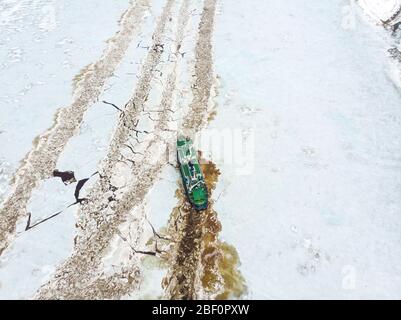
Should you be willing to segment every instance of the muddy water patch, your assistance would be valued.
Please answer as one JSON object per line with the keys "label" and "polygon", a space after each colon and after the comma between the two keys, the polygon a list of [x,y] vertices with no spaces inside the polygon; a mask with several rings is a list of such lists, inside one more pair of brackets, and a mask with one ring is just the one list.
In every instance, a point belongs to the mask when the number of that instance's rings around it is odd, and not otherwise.
{"label": "muddy water patch", "polygon": [[[179,189],[175,192],[179,202],[172,212],[166,233],[175,241],[168,256],[170,268],[162,283],[167,298],[174,299],[220,299],[239,298],[247,291],[244,279],[238,269],[240,263],[238,255],[234,247],[219,240],[219,234],[222,228],[217,213],[213,208],[213,200],[210,198],[208,209],[200,212],[193,209],[187,200],[186,196],[180,183]],[[220,172],[214,163],[201,160],[201,164],[210,196],[215,188]]]}

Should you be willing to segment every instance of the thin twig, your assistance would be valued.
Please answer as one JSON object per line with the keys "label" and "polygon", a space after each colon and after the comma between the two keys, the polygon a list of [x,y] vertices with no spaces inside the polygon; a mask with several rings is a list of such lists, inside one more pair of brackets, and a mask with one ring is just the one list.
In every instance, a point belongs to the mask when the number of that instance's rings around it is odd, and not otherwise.
{"label": "thin twig", "polygon": [[117,109],[118,111],[123,112],[119,107],[114,104],[103,100],[102,102],[105,104],[110,105]]}

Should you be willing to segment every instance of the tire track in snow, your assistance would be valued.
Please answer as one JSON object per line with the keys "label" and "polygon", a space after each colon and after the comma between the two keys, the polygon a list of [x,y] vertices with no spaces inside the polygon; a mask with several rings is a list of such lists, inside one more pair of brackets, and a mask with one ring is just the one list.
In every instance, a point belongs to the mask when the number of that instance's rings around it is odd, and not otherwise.
{"label": "tire track in snow", "polygon": [[[162,96],[160,107],[159,118],[151,121],[155,122],[152,134],[148,133],[142,141],[137,141],[136,146],[127,147],[133,140],[138,125],[149,112],[146,108],[148,97],[152,89],[152,81],[155,77],[156,70],[161,61],[164,38],[168,24],[171,20],[171,13],[175,0],[168,0],[158,21],[152,38],[153,42],[142,68],[139,80],[132,98],[126,105],[120,117],[119,122],[111,142],[107,156],[104,160],[100,172],[100,178],[88,196],[89,201],[81,206],[80,219],[76,225],[81,229],[76,239],[74,253],[63,265],[59,267],[53,279],[43,287],[37,294],[38,298],[45,299],[57,297],[72,299],[81,298],[117,298],[135,289],[138,284],[139,271],[138,264],[138,257],[133,255],[122,270],[112,275],[104,275],[103,268],[99,268],[112,240],[120,233],[119,228],[126,220],[135,207],[140,207],[149,189],[153,185],[158,174],[166,162],[164,157],[166,140],[165,128],[172,102],[172,93],[175,89],[176,81],[176,62],[168,77]],[[179,22],[179,27],[176,37],[178,46],[183,39],[183,31],[189,19],[188,4],[190,0],[184,0],[180,11]],[[113,187],[113,182],[117,176],[125,175],[127,183],[119,188]],[[137,233],[141,233],[144,222],[140,212],[134,223]],[[137,152],[127,165],[127,158],[131,155],[129,150]],[[125,171],[120,172],[121,163],[125,163]],[[174,135],[170,134],[173,142]]]}
{"label": "tire track in snow", "polygon": [[[194,210],[180,187],[176,193],[179,203],[173,210],[169,221],[168,234],[175,242],[168,257],[170,267],[163,281],[162,285],[165,291],[165,297],[169,299],[208,299],[212,298],[225,299],[235,296],[240,297],[246,290],[245,281],[238,270],[239,258],[235,248],[219,240],[218,235],[221,230],[221,224],[213,207],[213,201],[210,197],[208,209],[201,212]],[[195,79],[192,87],[193,97],[189,113],[183,124],[184,133],[193,137],[213,116],[215,111],[207,112],[211,103],[211,97],[214,78],[212,44],[212,38],[216,6],[216,0],[206,0],[204,6],[199,27],[199,36],[195,50]],[[205,161],[200,161],[210,195],[215,188],[220,173],[215,164]]]}
{"label": "tire track in snow", "polygon": [[115,69],[122,59],[134,36],[140,29],[143,16],[149,5],[149,0],[138,0],[135,4],[131,5],[123,15],[120,22],[120,30],[108,41],[108,45],[102,56],[97,62],[86,67],[76,79],[73,97],[73,101],[69,106],[59,109],[55,117],[54,125],[43,134],[34,140],[34,146],[22,162],[13,179],[13,190],[11,194],[5,201],[0,211],[0,255],[8,245],[8,241],[14,231],[18,219],[27,215],[26,208],[33,189],[37,186],[40,181],[51,177],[53,171],[60,155],[68,141],[75,133],[82,121],[85,111],[95,102],[102,91],[106,80],[111,77]]}
{"label": "tire track in snow", "polygon": [[[82,286],[78,291],[74,287],[75,294],[68,293],[67,297],[72,297],[98,299],[118,299],[134,291],[139,289],[141,272],[140,265],[141,257],[133,251],[129,260],[123,262],[123,264],[120,268],[114,268],[112,274],[103,274],[104,268],[101,267],[102,261],[109,246],[116,235],[125,240],[131,248],[140,248],[144,246],[142,234],[148,223],[146,219],[146,214],[141,204],[143,203],[147,193],[156,181],[156,179],[165,164],[164,158],[159,156],[160,160],[156,165],[151,161],[146,160],[155,156],[154,148],[158,149],[161,147],[165,150],[165,145],[172,145],[175,141],[176,136],[174,132],[168,132],[169,137],[166,137],[165,129],[168,124],[168,112],[163,112],[158,120],[155,129],[155,136],[150,140],[139,166],[132,169],[133,174],[141,177],[150,176],[146,183],[136,183],[130,186],[124,195],[120,203],[116,209],[115,214],[122,215],[131,215],[135,216],[134,220],[129,224],[129,229],[133,230],[128,236],[121,231],[121,226],[125,221],[126,218],[112,221],[106,228],[114,228],[110,236],[104,237],[102,233],[97,234],[101,237],[95,239],[103,243],[101,251],[97,252],[97,262],[93,267],[101,270],[99,274],[92,273],[88,274],[90,279],[83,289]],[[175,89],[176,74],[174,69],[169,75],[160,105],[167,109],[172,107],[172,93]],[[81,282],[83,278],[71,280],[76,283]],[[82,272],[80,267],[74,272]],[[85,257],[88,253],[89,252],[85,252]],[[60,294],[59,290],[56,295]],[[136,200],[134,203],[132,199]]]}
{"label": "tire track in snow", "polygon": [[[177,207],[178,213],[173,211],[173,216],[170,222],[174,221],[174,226],[177,221],[175,215],[182,217],[178,223],[176,230],[178,234],[177,244],[173,250],[173,257],[170,263],[171,267],[163,282],[165,289],[167,298],[172,299],[193,299],[197,297],[196,288],[196,272],[199,268],[199,247],[201,236],[201,230],[197,227],[201,223],[202,215],[191,209],[189,204],[184,201]],[[195,60],[194,81],[192,87],[193,98],[190,107],[189,113],[183,123],[183,130],[185,134],[192,137],[201,129],[202,125],[206,123],[213,80],[212,36],[216,6],[216,0],[205,0],[198,31],[198,38],[195,49]],[[185,210],[184,217],[180,216],[183,208]],[[169,229],[172,230],[171,224]]]}
{"label": "tire track in snow", "polygon": [[212,42],[216,5],[217,0],[205,0],[198,32],[198,38],[195,50],[195,79],[192,85],[193,100],[190,106],[190,112],[183,123],[183,129],[185,134],[192,136],[204,125],[206,125],[207,121],[208,107],[210,103],[211,93],[212,87],[214,80]]}
{"label": "tire track in snow", "polygon": [[[159,20],[152,38],[153,43],[141,71],[141,75],[132,99],[126,104],[100,172],[100,178],[88,197],[90,202],[83,203],[77,225],[81,230],[76,239],[75,251],[70,259],[60,266],[52,280],[40,289],[37,296],[42,299],[55,298],[81,299],[118,298],[138,288],[140,279],[140,256],[133,253],[120,270],[111,274],[105,273],[103,259],[107,253],[112,241],[121,234],[120,228],[129,217],[135,216],[129,226],[134,229],[134,243],[131,236],[129,246],[136,247],[144,244],[139,234],[144,231],[145,213],[141,207],[146,196],[166,162],[163,158],[166,144],[175,144],[175,131],[167,129],[169,112],[172,108],[172,92],[176,90],[176,65],[169,71],[163,90],[160,117],[155,121],[152,133],[146,135],[144,140],[134,146],[133,150],[139,152],[129,162],[128,170],[121,172],[118,168],[123,161],[127,165],[127,144],[131,142],[132,136],[145,113],[149,94],[152,89],[152,83],[162,55],[159,50],[174,1],[168,1]],[[207,121],[207,105],[209,101],[213,81],[212,54],[203,50],[211,50],[211,36],[216,1],[206,1],[198,31],[198,38],[195,48],[195,85],[192,90],[193,98],[185,121],[186,127],[196,132]],[[176,35],[178,48],[183,38],[183,31],[189,18],[188,5],[189,1],[184,1],[178,18],[180,27]],[[128,183],[120,188],[114,188],[112,181],[123,174],[128,176]]]}

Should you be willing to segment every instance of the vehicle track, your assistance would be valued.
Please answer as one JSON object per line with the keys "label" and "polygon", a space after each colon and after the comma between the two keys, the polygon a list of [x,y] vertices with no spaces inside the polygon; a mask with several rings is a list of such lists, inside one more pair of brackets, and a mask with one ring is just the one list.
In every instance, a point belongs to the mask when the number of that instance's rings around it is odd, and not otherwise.
{"label": "vehicle track", "polygon": [[[217,214],[213,207],[214,202],[211,196],[217,182],[220,172],[214,163],[204,160],[200,160],[210,197],[208,209],[199,212],[194,210],[188,201],[181,186],[176,192],[179,202],[171,214],[167,231],[167,236],[175,240],[167,258],[170,266],[162,284],[167,299],[225,299],[234,297],[239,298],[246,290],[245,282],[238,269],[239,258],[235,248],[226,243],[220,241],[218,237],[221,227]],[[199,36],[195,50],[195,80],[192,87],[193,97],[189,113],[184,122],[183,127],[187,135],[193,136],[213,118],[215,111],[211,99],[214,83],[212,44],[212,38],[216,4],[216,0],[206,0],[199,25]]]}
{"label": "vehicle track", "polygon": [[183,123],[183,129],[186,134],[193,137],[207,122],[208,108],[210,106],[211,92],[214,80],[214,78],[212,44],[212,39],[216,7],[217,0],[205,0],[198,31],[198,38],[195,50],[195,71],[194,80],[192,87],[193,100],[190,106],[190,112]]}
{"label": "vehicle track", "polygon": [[[141,252],[134,249],[144,245],[143,236],[147,221],[143,205],[146,196],[163,168],[167,163],[166,151],[174,148],[177,130],[192,136],[208,123],[209,111],[212,102],[213,83],[215,79],[213,70],[212,35],[217,0],[206,0],[204,2],[196,37],[194,38],[194,60],[191,91],[180,91],[177,87],[177,70],[185,56],[180,51],[191,16],[191,0],[167,0],[158,19],[152,36],[152,42],[144,61],[131,99],[122,108],[107,154],[100,165],[99,177],[84,201],[79,204],[73,254],[57,269],[51,280],[39,289],[35,297],[39,299],[117,299],[138,290],[141,282]],[[211,206],[202,217],[192,211],[184,198],[181,198],[180,210],[184,210],[186,214],[175,220],[175,225],[180,230],[176,243],[169,246],[174,249],[170,252],[170,262],[173,263],[164,281],[167,298],[224,297],[225,292],[235,292],[229,288],[234,283],[241,289],[242,278],[235,268],[237,261],[234,249],[219,242],[217,237],[221,227]],[[68,140],[79,126],[84,112],[92,101],[96,100],[108,75],[110,76],[118,62],[109,66],[106,60],[102,60],[84,70],[83,73],[75,78],[76,101],[69,107],[59,111],[54,127],[38,139],[37,148],[29,154],[21,170],[24,173],[16,176],[15,185],[18,186],[31,175],[36,178],[22,191],[23,202],[16,201],[15,195],[9,199],[8,208],[18,205],[18,210],[24,210],[32,190],[40,180],[47,178]],[[133,249],[129,257],[111,271],[107,269],[105,259],[113,248],[112,242],[120,238]],[[193,99],[179,114],[183,116],[182,127],[173,127],[179,120],[175,119],[179,113],[173,95],[183,95],[188,100]],[[139,19],[145,11],[145,0],[128,10],[122,21]],[[219,172],[215,166],[202,168],[206,171],[210,190],[213,190]],[[176,51],[170,53],[166,60],[166,46],[169,33],[173,33]],[[127,223],[136,232],[124,235],[121,230]],[[151,95],[155,92],[163,92],[156,107]],[[40,157],[41,152],[49,152],[52,159],[45,161]],[[120,62],[128,46],[115,54]],[[224,272],[228,272],[235,281],[226,280]],[[173,9],[179,4],[179,10],[176,17]],[[231,264],[227,262],[228,255],[235,261]],[[99,68],[103,70],[98,80]],[[170,61],[170,54],[176,58]],[[184,282],[179,279],[184,274]],[[175,32],[170,29],[176,26]],[[224,269],[224,264],[230,265]]]}
{"label": "vehicle track", "polygon": [[142,21],[149,4],[149,0],[139,0],[130,6],[123,15],[120,22],[120,29],[113,37],[108,40],[108,44],[101,58],[96,62],[88,66],[76,77],[72,102],[69,106],[59,109],[55,117],[53,126],[40,136],[35,139],[33,148],[22,162],[13,179],[13,191],[5,201],[0,211],[0,255],[8,245],[10,238],[15,230],[16,224],[19,219],[27,215],[26,208],[33,190],[41,180],[50,178],[60,155],[69,140],[76,132],[80,126],[85,112],[98,98],[102,91],[106,80],[111,77],[115,69],[122,59],[134,37],[141,27]]}
{"label": "vehicle track", "polygon": [[[135,239],[130,236],[129,245],[133,248],[139,245],[145,221],[144,211],[140,209],[145,197],[165,163],[164,151],[158,155],[154,148],[159,150],[167,145],[175,145],[175,130],[165,130],[168,125],[169,110],[173,109],[172,94],[175,90],[177,62],[174,62],[165,82],[161,101],[159,117],[155,121],[152,133],[147,135],[143,141],[132,141],[132,132],[138,132],[138,124],[147,111],[147,101],[151,90],[154,77],[162,56],[163,40],[174,1],[168,0],[159,19],[152,38],[153,42],[141,71],[141,75],[132,98],[126,105],[121,115],[107,155],[101,167],[99,180],[88,197],[89,201],[82,205],[77,226],[80,230],[75,240],[75,252],[58,270],[53,279],[39,290],[37,297],[43,299],[54,298],[83,299],[119,298],[137,289],[140,283],[140,258],[136,252],[124,267],[110,275],[103,272],[102,259],[106,254],[112,240],[120,234],[119,228],[127,219],[130,214],[135,214],[135,220],[130,224],[136,232]],[[219,286],[226,289],[222,275],[215,275],[225,256],[218,248],[217,237],[220,226],[215,213],[211,208],[201,218],[184,202],[180,206],[187,209],[182,220],[178,221],[181,237],[178,241],[173,254],[174,268],[170,270],[164,282],[169,284],[166,289],[166,296],[173,299],[182,298],[191,299],[207,295],[211,296],[217,292],[210,287]],[[212,35],[216,4],[216,0],[206,0],[202,11],[195,50],[194,80],[192,87],[192,100],[182,125],[187,134],[192,135],[202,128],[207,122],[214,76],[213,72]],[[188,6],[190,1],[184,1],[181,6],[178,20],[179,27],[176,35],[176,43],[179,48],[184,36],[184,30],[189,18]],[[112,183],[114,177],[121,174],[118,169],[119,163],[127,161],[131,164],[126,172],[128,184],[121,188],[116,188]],[[200,256],[214,248],[214,262],[208,264]],[[215,238],[205,241],[205,232],[215,234]],[[131,146],[130,150],[136,154],[132,159],[127,152],[127,142]],[[179,277],[186,273],[184,282]],[[213,176],[208,172],[211,179],[218,176]],[[210,191],[215,187],[210,185]]]}
{"label": "vehicle track", "polygon": [[[129,214],[135,214],[135,229],[137,235],[141,233],[145,222],[143,211],[139,210],[148,191],[166,162],[166,143],[174,143],[174,131],[165,131],[172,108],[172,94],[175,90],[177,61],[173,62],[168,72],[156,118],[150,118],[153,125],[152,132],[148,132],[143,140],[139,141],[136,135],[139,126],[149,115],[149,103],[147,103],[157,69],[161,62],[165,34],[171,19],[174,0],[168,0],[158,21],[152,38],[153,42],[142,68],[139,80],[132,98],[126,105],[121,115],[106,157],[101,165],[100,178],[88,196],[88,200],[80,209],[80,218],[76,226],[80,229],[75,241],[75,252],[57,271],[53,279],[39,290],[37,297],[43,299],[55,298],[84,299],[119,298],[135,289],[139,280],[139,257],[133,253],[133,257],[123,269],[111,275],[105,275],[101,267],[102,261],[113,239],[120,235],[119,228],[128,218]],[[188,5],[190,1],[184,0],[181,5],[178,30],[176,36],[176,42],[179,46],[183,39],[183,31],[189,19]],[[125,174],[127,184],[118,188],[111,182],[122,173],[118,170],[123,162],[126,167]],[[139,241],[140,235],[130,245],[135,246]]]}
{"label": "vehicle track", "polygon": [[[199,261],[199,256],[200,252],[199,247],[202,236],[202,230],[199,226],[202,220],[202,215],[191,208],[190,204],[183,199],[183,195],[180,195],[181,202],[174,212],[170,222],[169,231],[173,232],[172,223],[176,232],[180,235],[177,244],[173,250],[173,257],[170,265],[172,266],[163,281],[163,285],[165,289],[165,296],[170,299],[195,299],[197,296],[196,288],[202,287],[197,285],[196,272],[200,268]],[[208,111],[211,101],[211,93],[214,77],[213,71],[212,38],[214,21],[216,6],[216,0],[205,0],[198,31],[198,37],[195,49],[195,54],[194,81],[192,87],[193,98],[191,103],[189,112],[182,125],[185,134],[192,137],[198,132],[207,121],[208,115]]]}

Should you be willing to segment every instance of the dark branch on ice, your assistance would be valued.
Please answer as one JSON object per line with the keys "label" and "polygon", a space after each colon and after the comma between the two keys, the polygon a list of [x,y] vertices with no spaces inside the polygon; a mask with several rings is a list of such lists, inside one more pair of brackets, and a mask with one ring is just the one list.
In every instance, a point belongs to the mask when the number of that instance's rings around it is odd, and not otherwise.
{"label": "dark branch on ice", "polygon": [[119,107],[112,103],[108,102],[104,100],[102,102],[105,104],[113,106],[114,108],[121,112],[122,112],[124,111],[119,108]]}

